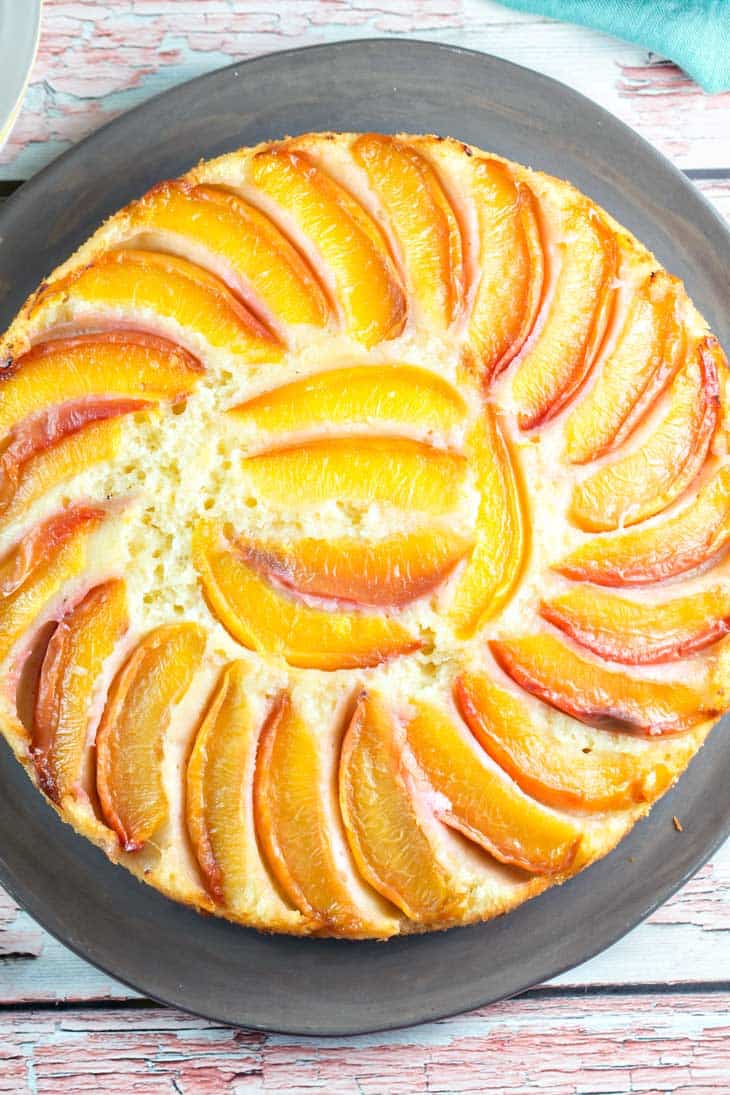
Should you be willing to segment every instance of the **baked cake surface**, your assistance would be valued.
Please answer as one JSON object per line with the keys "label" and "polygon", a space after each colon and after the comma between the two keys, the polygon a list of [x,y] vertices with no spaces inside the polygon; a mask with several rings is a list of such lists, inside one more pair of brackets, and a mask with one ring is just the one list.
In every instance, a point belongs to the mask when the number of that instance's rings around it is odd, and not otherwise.
{"label": "baked cake surface", "polygon": [[568,184],[446,138],[317,133],[231,153],[157,187],[110,219],[31,296],[0,344],[0,725],[20,762],[61,816],[141,879],[177,900],[267,931],[378,938],[472,922],[500,914],[603,857],[679,776],[729,703],[728,682],[730,467],[727,456],[727,361],[682,287],[630,233]]}

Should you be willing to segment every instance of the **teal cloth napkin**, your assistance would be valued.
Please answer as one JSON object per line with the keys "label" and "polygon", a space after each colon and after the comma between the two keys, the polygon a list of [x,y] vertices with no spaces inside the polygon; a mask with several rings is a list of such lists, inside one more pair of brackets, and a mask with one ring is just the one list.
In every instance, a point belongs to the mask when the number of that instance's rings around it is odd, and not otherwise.
{"label": "teal cloth napkin", "polygon": [[580,23],[641,45],[677,63],[706,91],[714,93],[730,89],[730,0],[501,0],[506,6],[543,15],[566,22]]}

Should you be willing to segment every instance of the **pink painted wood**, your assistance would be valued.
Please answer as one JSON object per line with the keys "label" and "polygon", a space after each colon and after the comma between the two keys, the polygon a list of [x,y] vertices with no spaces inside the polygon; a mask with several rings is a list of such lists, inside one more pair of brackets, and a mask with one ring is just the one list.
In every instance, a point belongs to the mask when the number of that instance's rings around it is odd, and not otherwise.
{"label": "pink painted wood", "polygon": [[[137,1095],[325,1091],[329,1094],[512,1092],[552,1095],[623,1092],[705,1095],[730,1089],[730,843],[680,893],[615,947],[529,996],[461,1017],[390,1035],[321,1041],[234,1032],[141,1002],[132,992],[74,957],[0,893],[0,1094],[81,1095],[85,1092]],[[708,98],[673,66],[632,46],[586,30],[515,13],[488,0],[158,0],[46,0],[39,56],[20,118],[0,160],[0,180],[22,180],[106,120],[168,86],[241,57],[346,37],[409,35],[482,49],[562,79],[617,114],[694,176],[706,196],[730,222],[730,94]]]}
{"label": "pink painted wood", "polygon": [[45,0],[41,43],[25,106],[0,160],[3,178],[24,178],[97,126],[167,86],[244,57],[341,38],[377,35],[409,35],[481,49],[544,72],[575,87],[629,123],[684,168],[709,169],[723,166],[730,156],[728,137],[730,93],[708,97],[675,67],[637,47],[589,31],[511,12],[491,0],[284,0],[266,3],[240,0]]}
{"label": "pink painted wood", "polygon": [[4,1013],[0,1020],[0,1095],[31,1091],[36,1095],[81,1095],[108,1092],[126,1095],[242,1095],[257,1092],[279,1092],[296,1095],[317,1091],[332,1095],[501,1095],[506,1092],[551,1094],[632,1092],[636,1095],[706,1095],[728,1091],[728,1039],[730,1035],[730,993],[697,993],[548,999],[540,994],[496,1005],[457,1019],[429,1024],[401,1034],[317,1041],[230,1030],[171,1011],[156,1009],[71,1010],[60,1013]]}

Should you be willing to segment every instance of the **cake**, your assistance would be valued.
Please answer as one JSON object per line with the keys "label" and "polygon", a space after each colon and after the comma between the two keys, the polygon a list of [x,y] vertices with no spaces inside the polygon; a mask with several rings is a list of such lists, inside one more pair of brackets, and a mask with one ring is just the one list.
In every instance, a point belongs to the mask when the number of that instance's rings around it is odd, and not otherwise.
{"label": "cake", "polygon": [[31,296],[0,341],[0,727],[22,766],[58,815],[139,879],[179,902],[263,931],[377,939],[477,922],[502,914],[606,855],[679,777],[730,702],[730,584],[725,556],[730,538],[727,360],[684,288],[630,233],[571,185],[456,141],[432,136],[319,133],[232,152],[158,185],[111,218]]}

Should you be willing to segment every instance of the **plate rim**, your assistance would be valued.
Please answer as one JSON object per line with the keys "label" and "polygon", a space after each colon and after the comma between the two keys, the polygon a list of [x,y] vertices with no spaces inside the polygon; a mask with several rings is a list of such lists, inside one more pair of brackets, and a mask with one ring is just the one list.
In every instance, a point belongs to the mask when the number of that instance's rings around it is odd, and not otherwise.
{"label": "plate rim", "polygon": [[[43,930],[75,956],[136,993],[142,1004],[146,1000],[202,1020],[224,1026],[280,1036],[344,1039],[405,1030],[453,1018],[518,997],[582,965],[616,944],[667,902],[695,876],[730,836],[730,819],[728,824],[693,863],[684,870],[679,878],[660,890],[661,896],[657,901],[654,897],[638,918],[618,926],[616,932],[608,941],[604,938],[592,949],[584,951],[578,960],[560,964],[546,977],[536,982],[528,981],[508,992],[485,1000],[478,1000],[434,1013],[412,1017],[403,1022],[395,1020],[367,1026],[319,1027],[303,1030],[298,1027],[264,1024],[247,1019],[245,1023],[236,1022],[224,1014],[197,1010],[192,1005],[163,997],[120,974],[103,961],[90,958],[81,945],[68,939],[45,920],[45,902],[23,897],[16,890],[14,881],[8,881],[8,869],[0,847],[0,883],[21,909],[33,918]],[[451,932],[465,931],[480,927],[479,923],[445,929]],[[123,1007],[130,1001],[110,998],[108,1008]],[[387,946],[388,941],[367,940],[361,941],[373,946]],[[304,946],[310,941],[307,937],[287,937]],[[330,940],[337,945],[349,946],[350,940]],[[257,929],[234,925],[239,930],[259,933]],[[435,940],[445,932],[425,933]],[[145,885],[130,874],[131,884]],[[591,869],[592,863],[575,877],[579,877]],[[648,815],[637,823],[638,827],[650,819]],[[75,1005],[81,1009],[88,1005],[82,1001]],[[615,855],[624,838],[609,855]],[[153,890],[157,897],[170,901],[157,891]],[[497,919],[511,916],[509,911]],[[117,870],[125,870],[120,865],[114,865]],[[527,900],[538,901],[542,895]],[[75,833],[79,840],[86,839]]]}
{"label": "plate rim", "polygon": [[[678,876],[656,890],[641,912],[603,932],[595,946],[582,949],[578,957],[555,967],[537,982],[529,977],[505,993],[478,998],[473,996],[448,1009],[438,1008],[434,1011],[416,1010],[406,1020],[396,1019],[365,1025],[278,1025],[246,1017],[245,1022],[208,1010],[196,1010],[194,1005],[173,997],[157,995],[141,981],[130,981],[105,962],[88,954],[95,949],[93,940],[85,946],[70,939],[46,921],[53,916],[51,905],[43,899],[27,892],[0,850],[0,880],[21,907],[26,909],[41,926],[68,949],[106,974],[149,999],[215,1022],[266,1032],[289,1035],[340,1037],[402,1029],[443,1018],[448,1018],[502,999],[507,999],[581,964],[615,943],[682,887],[710,857],[730,834],[730,816],[729,812],[724,823]],[[124,119],[153,111],[160,100],[175,96],[182,89],[218,79],[241,68],[284,62],[294,55],[374,48],[449,53],[519,74],[588,109],[627,140],[636,142],[665,174],[669,172],[694,198],[715,223],[724,244],[730,248],[730,233],[722,217],[685,175],[652,145],[618,118],[583,94],[544,74],[484,52],[450,44],[411,38],[369,37],[293,48],[248,58],[202,74],[163,91],[100,127],[63,153],[22,185],[5,203],[0,215],[0,227],[7,216],[12,216],[16,204],[32,196],[35,186],[46,182],[83,148]],[[430,939],[437,941],[441,933],[430,933]],[[312,941],[303,939],[298,941],[303,947]],[[462,932],[471,928],[456,928],[450,930]],[[638,822],[637,828],[651,821]],[[237,927],[240,932],[254,930]],[[132,885],[140,884],[129,876]],[[541,901],[537,897],[528,904]],[[46,805],[39,797],[39,806]]]}

